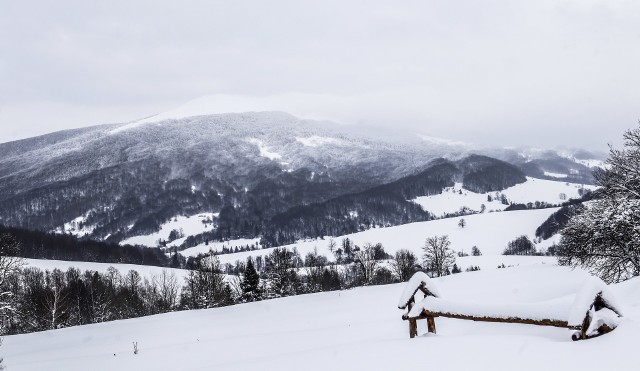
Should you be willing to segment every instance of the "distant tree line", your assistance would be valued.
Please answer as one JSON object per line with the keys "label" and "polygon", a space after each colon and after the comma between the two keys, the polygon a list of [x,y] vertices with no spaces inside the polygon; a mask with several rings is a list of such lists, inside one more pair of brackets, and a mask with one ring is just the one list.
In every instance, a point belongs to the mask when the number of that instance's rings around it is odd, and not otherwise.
{"label": "distant tree line", "polygon": [[584,208],[584,204],[572,204],[561,207],[558,211],[555,212],[536,229],[535,236],[543,239],[547,239],[562,231],[567,224],[571,217],[581,212]]}
{"label": "distant tree line", "polygon": [[160,249],[141,246],[121,245],[114,243],[108,243],[86,239],[79,239],[72,235],[48,233],[4,226],[0,225],[0,235],[10,235],[20,243],[21,247],[19,251],[20,257],[38,259],[48,259],[111,263],[122,263],[159,266],[171,266],[171,261]]}

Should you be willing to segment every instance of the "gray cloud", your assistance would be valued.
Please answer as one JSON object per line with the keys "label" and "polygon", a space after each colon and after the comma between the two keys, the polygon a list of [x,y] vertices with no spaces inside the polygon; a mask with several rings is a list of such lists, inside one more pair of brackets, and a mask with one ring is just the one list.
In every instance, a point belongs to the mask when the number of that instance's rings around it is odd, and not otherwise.
{"label": "gray cloud", "polygon": [[623,129],[634,126],[640,116],[640,23],[640,3],[631,1],[408,1],[396,2],[370,1],[250,1],[220,2],[113,1],[15,2],[0,0],[0,142],[62,129],[109,122],[127,122],[171,109],[199,96],[221,94],[213,110],[282,109],[307,118],[327,118],[349,124],[407,128],[425,134],[485,144],[582,146],[602,149],[607,142],[618,143]]}

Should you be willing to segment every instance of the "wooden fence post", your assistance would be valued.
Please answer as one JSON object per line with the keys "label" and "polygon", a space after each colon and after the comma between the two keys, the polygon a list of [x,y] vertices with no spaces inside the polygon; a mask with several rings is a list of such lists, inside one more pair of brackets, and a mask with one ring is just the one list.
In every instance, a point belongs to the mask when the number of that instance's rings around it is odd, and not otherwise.
{"label": "wooden fence post", "polygon": [[428,332],[431,333],[435,334],[436,333],[435,318],[432,316],[428,316],[427,318],[427,322]]}
{"label": "wooden fence post", "polygon": [[409,326],[410,338],[412,338],[416,337],[418,332],[417,329],[417,322],[415,318],[411,318],[407,321],[409,321]]}

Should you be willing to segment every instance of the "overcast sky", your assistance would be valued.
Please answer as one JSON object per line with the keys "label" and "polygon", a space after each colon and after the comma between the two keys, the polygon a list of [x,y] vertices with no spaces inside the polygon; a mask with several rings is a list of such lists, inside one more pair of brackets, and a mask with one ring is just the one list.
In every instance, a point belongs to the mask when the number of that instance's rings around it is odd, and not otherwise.
{"label": "overcast sky", "polygon": [[538,0],[516,1],[429,0],[413,1],[170,1],[58,1],[0,0],[0,143],[62,129],[114,122],[129,122],[175,108],[188,101],[206,95],[221,95],[215,106],[216,111],[285,110],[302,117],[334,120],[345,124],[402,128],[429,135],[483,144],[549,146],[563,145],[602,149],[610,142],[618,145],[624,129],[637,126],[640,113],[640,1],[556,1]]}

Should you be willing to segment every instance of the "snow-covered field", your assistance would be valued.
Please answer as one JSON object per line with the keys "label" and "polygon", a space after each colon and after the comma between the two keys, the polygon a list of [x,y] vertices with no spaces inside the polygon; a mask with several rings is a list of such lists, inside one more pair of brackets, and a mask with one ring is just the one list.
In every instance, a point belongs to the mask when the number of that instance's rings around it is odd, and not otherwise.
{"label": "snow-covered field", "polygon": [[[580,198],[578,190],[582,187],[593,191],[595,186],[539,179],[527,177],[527,181],[499,192],[475,193],[462,188],[462,183],[456,183],[454,187],[447,188],[443,193],[437,195],[420,197],[413,200],[426,210],[439,217],[447,213],[453,213],[459,211],[463,206],[476,211],[480,211],[482,203],[486,206],[486,211],[503,210],[508,206],[503,204],[497,199],[496,194],[504,194],[510,202],[523,204],[538,201],[554,204],[559,204],[571,198]],[[562,194],[566,195],[564,200],[559,196]],[[492,201],[488,202],[488,196],[492,197]]]}
{"label": "snow-covered field", "polygon": [[158,239],[168,240],[172,230],[177,230],[184,233],[184,237],[167,244],[167,246],[176,246],[181,244],[188,236],[202,233],[212,229],[218,216],[218,213],[203,213],[198,215],[188,216],[177,216],[173,219],[163,224],[158,232],[147,235],[135,236],[122,241],[121,244],[142,245],[152,247],[158,246]]}
{"label": "snow-covered field", "polygon": [[[389,370],[412,369],[461,370],[606,370],[637,370],[636,335],[640,330],[640,279],[611,287],[622,305],[624,317],[619,327],[610,334],[586,341],[571,342],[569,330],[528,325],[486,323],[440,318],[436,319],[437,335],[423,335],[426,329],[419,327],[419,338],[409,339],[407,322],[401,320],[402,311],[395,306],[404,286],[400,284],[298,296],[216,309],[180,312],[23,335],[6,336],[1,351],[9,370],[253,370]],[[501,303],[526,303],[547,300],[575,293],[586,279],[586,273],[559,267],[540,266],[509,268],[458,274],[438,279],[441,295],[452,300]],[[138,342],[140,353],[133,355],[133,341]]]}
{"label": "snow-covered field", "polygon": [[[463,251],[470,254],[472,246],[477,246],[481,251],[483,255],[494,255],[496,259],[502,261],[507,265],[507,260],[500,256],[509,242],[522,235],[528,235],[532,240],[535,236],[535,229],[550,216],[557,208],[546,209],[500,212],[480,214],[422,222],[412,223],[394,227],[373,229],[336,238],[338,245],[342,238],[348,237],[356,244],[361,246],[366,243],[382,243],[386,251],[391,254],[401,249],[408,249],[421,256],[425,238],[437,235],[449,235],[452,244],[451,248],[456,251]],[[295,246],[303,256],[317,247],[319,253],[329,256],[328,246],[329,239],[320,240],[302,241],[295,244],[284,246],[291,249]],[[259,250],[219,255],[221,263],[233,263],[237,260],[245,261],[248,256],[268,255],[272,249]],[[550,240],[538,244],[537,249],[547,249],[550,245]],[[461,229],[458,224],[461,218],[465,219],[467,225]]]}

